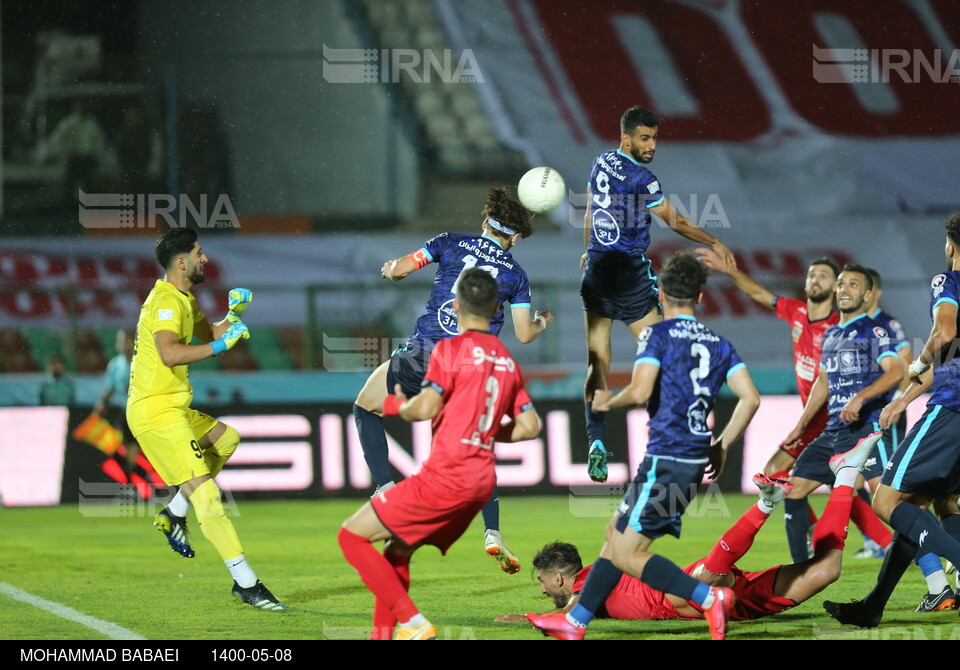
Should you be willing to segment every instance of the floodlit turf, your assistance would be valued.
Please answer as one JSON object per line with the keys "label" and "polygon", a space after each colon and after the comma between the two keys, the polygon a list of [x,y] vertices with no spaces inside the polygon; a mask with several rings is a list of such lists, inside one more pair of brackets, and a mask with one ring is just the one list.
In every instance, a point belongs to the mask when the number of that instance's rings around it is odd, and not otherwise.
{"label": "floodlit turf", "polygon": [[[190,517],[196,559],[183,559],[168,550],[161,534],[152,527],[152,510],[109,508],[78,508],[0,509],[0,581],[153,639],[262,640],[366,638],[374,601],[341,554],[335,538],[340,522],[356,509],[361,501],[238,502],[232,512],[250,562],[266,585],[292,608],[286,613],[262,612],[231,599],[229,573]],[[506,576],[484,552],[480,517],[445,558],[428,546],[413,557],[411,597],[436,626],[441,639],[545,639],[526,623],[496,623],[496,615],[551,610],[529,569],[530,559],[540,545],[556,539],[577,543],[587,563],[597,555],[611,505],[605,499],[574,502],[565,497],[505,497],[501,499],[502,527],[506,541],[523,560],[523,572]],[[960,639],[960,621],[955,611],[932,614],[913,613],[925,589],[918,568],[911,568],[887,609],[882,629],[865,631],[841,627],[822,611],[823,599],[845,601],[866,594],[875,577],[881,561],[849,558],[863,545],[860,534],[854,529],[842,578],[818,597],[789,612],[757,621],[731,624],[729,639]],[[730,495],[708,500],[684,517],[684,539],[661,538],[654,549],[682,565],[705,555],[718,536],[755,498]],[[0,594],[0,638],[56,640],[105,639],[102,634]],[[597,621],[591,626],[587,639],[705,639],[707,634],[704,621]],[[778,510],[739,567],[759,570],[789,559],[781,514]],[[814,503],[819,512],[827,498],[819,496]]]}

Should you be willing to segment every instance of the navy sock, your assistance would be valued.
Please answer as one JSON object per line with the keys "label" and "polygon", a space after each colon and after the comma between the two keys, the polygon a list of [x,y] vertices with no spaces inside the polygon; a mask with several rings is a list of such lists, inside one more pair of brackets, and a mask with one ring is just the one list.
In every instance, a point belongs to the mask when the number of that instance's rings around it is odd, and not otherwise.
{"label": "navy sock", "polygon": [[925,514],[919,507],[906,502],[901,502],[894,509],[890,517],[890,523],[893,528],[905,534],[921,548],[949,560],[956,565],[960,565],[960,542],[949,535],[929,514]]}
{"label": "navy sock", "polygon": [[800,563],[809,559],[808,533],[810,526],[809,507],[807,499],[796,499],[786,498],[784,502],[784,515],[788,545],[793,563]]}
{"label": "navy sock", "polygon": [[[665,557],[653,554],[647,562],[640,577],[641,581],[656,590],[701,604],[709,592],[709,587],[705,590],[698,587],[707,585],[685,573],[675,564]],[[698,601],[697,595],[701,596]]]}
{"label": "navy sock", "polygon": [[499,501],[498,492],[495,487],[489,501],[482,509],[482,516],[486,530],[492,530],[499,531]]}
{"label": "navy sock", "polygon": [[585,402],[585,408],[586,430],[589,444],[591,445],[596,440],[605,441],[605,413],[594,413],[592,410],[592,402]]}
{"label": "navy sock", "polygon": [[361,445],[366,463],[377,486],[381,486],[393,480],[393,476],[388,459],[388,444],[382,424],[382,417],[354,404],[353,411]]}
{"label": "navy sock", "polygon": [[960,540],[960,514],[953,514],[945,517],[940,523],[942,529],[949,535],[956,540]]}
{"label": "navy sock", "polygon": [[593,564],[587,578],[579,600],[570,613],[571,618],[585,625],[589,623],[596,613],[602,606],[607,597],[619,581],[623,573],[614,566],[611,561],[599,557]]}
{"label": "navy sock", "polygon": [[893,542],[887,550],[874,588],[862,602],[882,612],[889,599],[906,570],[917,555],[918,546],[902,533],[895,532]]}

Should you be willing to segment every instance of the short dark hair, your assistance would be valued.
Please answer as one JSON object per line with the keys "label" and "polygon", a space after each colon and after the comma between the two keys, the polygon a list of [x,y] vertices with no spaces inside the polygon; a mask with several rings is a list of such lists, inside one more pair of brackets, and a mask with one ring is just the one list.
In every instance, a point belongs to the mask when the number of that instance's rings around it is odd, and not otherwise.
{"label": "short dark hair", "polygon": [[681,251],[670,257],[664,265],[660,275],[660,284],[666,296],[676,301],[693,305],[706,284],[708,274],[708,270],[692,251]]}
{"label": "short dark hair", "polygon": [[847,263],[843,268],[843,272],[855,272],[861,274],[865,277],[867,286],[866,287],[867,290],[871,290],[874,288],[873,279],[870,273],[870,269],[858,264],[852,263]]}
{"label": "short dark hair", "polygon": [[[510,198],[505,187],[489,189],[488,198],[481,211],[485,218],[490,218],[520,234],[521,238],[529,237],[533,232],[529,211],[519,202]],[[504,239],[511,237],[512,235],[491,227],[493,234]]]}
{"label": "short dark hair", "polygon": [[633,106],[625,111],[622,116],[620,122],[620,133],[631,135],[638,126],[644,126],[654,128],[658,127],[660,120],[657,114],[645,108],[638,106]]}
{"label": "short dark hair", "polygon": [[959,212],[952,215],[945,223],[945,228],[947,236],[953,244],[960,246],[960,212]]}
{"label": "short dark hair", "polygon": [[487,318],[491,318],[498,302],[499,296],[499,290],[495,279],[487,272],[478,268],[470,268],[461,274],[458,281],[457,296],[461,309],[465,310],[475,316]]}
{"label": "short dark hair", "polygon": [[838,265],[831,258],[823,256],[825,257],[820,257],[813,260],[809,263],[810,267],[817,265],[824,265],[830,267],[832,270],[835,278],[838,276],[840,271]]}
{"label": "short dark hair", "polygon": [[164,270],[168,268],[173,259],[179,255],[190,253],[198,239],[197,232],[190,228],[173,228],[165,233],[156,243],[155,252],[156,259]]}
{"label": "short dark hair", "polygon": [[869,268],[865,268],[871,279],[872,284],[872,288],[877,289],[882,289],[882,279],[879,273],[875,269],[867,267]]}
{"label": "short dark hair", "polygon": [[559,572],[565,576],[574,577],[583,567],[582,560],[576,547],[572,544],[556,541],[544,546],[538,551],[533,560],[533,569],[548,572]]}

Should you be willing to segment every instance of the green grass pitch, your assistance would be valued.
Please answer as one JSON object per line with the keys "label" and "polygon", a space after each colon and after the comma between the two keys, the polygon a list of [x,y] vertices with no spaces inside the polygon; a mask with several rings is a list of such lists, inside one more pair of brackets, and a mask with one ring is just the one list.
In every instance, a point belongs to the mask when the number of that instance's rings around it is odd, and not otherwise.
{"label": "green grass pitch", "polygon": [[[238,502],[230,508],[250,562],[269,588],[292,607],[288,613],[266,613],[234,601],[230,594],[231,580],[221,560],[190,519],[197,558],[184,560],[168,550],[163,536],[152,527],[152,511],[137,508],[123,516],[97,516],[76,506],[0,510],[0,582],[131,630],[149,639],[264,640],[365,638],[371,621],[373,599],[341,554],[335,538],[340,523],[359,506],[360,501],[297,501],[289,502]],[[506,497],[501,498],[503,536],[525,564],[521,574],[507,575],[484,553],[480,517],[444,558],[432,547],[423,548],[413,557],[411,595],[421,610],[437,627],[441,639],[545,639],[527,623],[495,623],[495,615],[552,609],[529,570],[531,557],[543,543],[559,539],[577,544],[586,563],[596,557],[613,499],[596,499],[588,506],[567,497]],[[732,623],[728,639],[960,639],[960,621],[955,611],[922,615],[913,611],[926,589],[918,569],[912,566],[889,605],[881,629],[866,631],[840,627],[821,610],[823,599],[843,601],[863,596],[870,588],[880,566],[879,560],[856,560],[851,557],[863,544],[855,528],[848,542],[843,576],[820,596],[784,614],[755,621]],[[681,566],[706,554],[717,538],[755,498],[741,495],[726,495],[684,516],[682,541],[663,537],[653,547]],[[104,640],[101,634],[0,593],[0,638],[18,640]],[[707,631],[704,621],[647,622],[596,620],[586,639],[706,639]],[[739,567],[750,570],[762,569],[788,560],[781,510],[776,511]],[[813,505],[820,511],[827,498],[817,495]]]}

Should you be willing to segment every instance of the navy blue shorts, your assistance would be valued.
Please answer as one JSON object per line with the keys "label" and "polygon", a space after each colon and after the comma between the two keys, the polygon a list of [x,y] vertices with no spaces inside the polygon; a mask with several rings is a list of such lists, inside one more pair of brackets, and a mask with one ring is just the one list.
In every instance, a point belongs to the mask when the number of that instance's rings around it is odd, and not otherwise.
{"label": "navy blue shorts", "polygon": [[695,496],[707,464],[678,461],[664,457],[646,455],[639,468],[637,474],[620,504],[615,526],[622,534],[628,526],[639,533],[651,538],[658,538],[666,534],[679,538],[681,529],[681,516]]}
{"label": "navy blue shorts", "polygon": [[960,487],[960,414],[940,405],[929,406],[921,419],[912,428],[886,466],[881,482],[900,492],[924,494],[936,499],[957,492]]}
{"label": "navy blue shorts", "polygon": [[397,349],[392,354],[387,372],[387,393],[394,393],[395,384],[399,383],[408,399],[418,394],[421,389],[421,383],[425,376],[429,362],[431,350],[425,350],[415,343],[409,342],[405,346]]}
{"label": "navy blue shorts", "polygon": [[584,309],[614,320],[620,320],[628,325],[641,319],[653,310],[660,308],[657,277],[653,274],[651,262],[643,255],[633,256],[615,252],[609,252],[604,254],[588,255],[582,275],[580,292]]}
{"label": "navy blue shorts", "polygon": [[[792,472],[794,476],[830,485],[834,483],[835,477],[829,466],[829,460],[835,455],[850,450],[863,438],[879,430],[879,425],[874,422],[860,424],[849,424],[838,429],[828,428],[816,439],[808,445],[798,459]],[[869,457],[863,475],[865,479],[871,480],[882,475],[884,466],[891,454],[890,443],[890,430],[887,429]]]}

